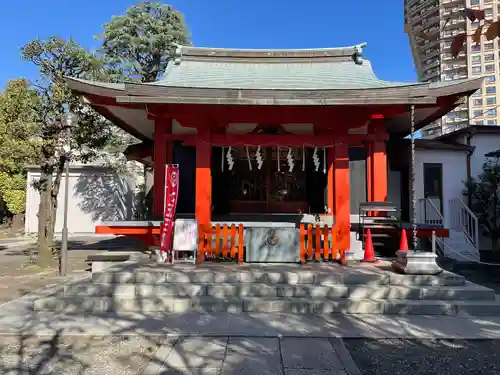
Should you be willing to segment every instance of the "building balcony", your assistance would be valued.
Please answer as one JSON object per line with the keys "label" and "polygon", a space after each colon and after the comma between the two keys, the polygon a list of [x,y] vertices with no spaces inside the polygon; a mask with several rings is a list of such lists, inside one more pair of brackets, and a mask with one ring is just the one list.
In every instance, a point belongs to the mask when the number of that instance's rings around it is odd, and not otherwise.
{"label": "building balcony", "polygon": [[441,59],[444,61],[452,61],[462,63],[465,67],[466,63],[465,58],[466,57],[466,53],[462,51],[461,51],[457,57],[455,58],[449,53],[447,52],[442,54]]}
{"label": "building balcony", "polygon": [[432,7],[427,8],[423,7],[421,11],[410,15],[409,19],[410,19],[412,23],[418,22],[427,17],[433,13],[437,13],[439,12],[439,8],[438,6],[434,6]]}
{"label": "building balcony", "polygon": [[456,62],[452,64],[450,63],[442,64],[442,68],[443,72],[455,72],[452,74],[467,75],[467,63],[466,65],[464,60],[463,63]]}
{"label": "building balcony", "polygon": [[[423,67],[423,69],[430,69],[434,67],[438,67],[440,65],[440,61],[439,58],[435,58],[437,59],[430,60],[432,61],[428,63],[424,62]],[[426,61],[428,61],[427,59]]]}
{"label": "building balcony", "polygon": [[469,120],[467,119],[465,119],[461,121],[461,122],[453,124],[445,124],[442,128],[442,134],[447,134],[458,130],[463,129],[469,126]]}
{"label": "building balcony", "polygon": [[421,59],[423,58],[427,59],[435,56],[439,56],[440,54],[440,49],[438,48],[428,48],[430,49],[420,48],[422,49],[418,49],[418,54]]}
{"label": "building balcony", "polygon": [[441,5],[446,7],[451,6],[457,4],[464,4],[465,2],[465,0],[441,0]]}
{"label": "building balcony", "polygon": [[429,18],[424,22],[420,22],[422,23],[415,24],[415,22],[411,22],[411,30],[414,32],[420,32],[427,28],[433,27],[435,26],[439,28],[440,24],[440,18],[439,16],[436,16]]}
{"label": "building balcony", "polygon": [[425,41],[418,44],[417,44],[419,49],[422,50],[423,50],[434,47],[438,46],[440,43],[440,41],[439,40],[436,40],[432,41]]}
{"label": "building balcony", "polygon": [[438,8],[439,0],[424,0],[422,1],[421,1],[417,4],[413,5],[413,4],[407,7],[407,13],[409,17],[415,17],[413,16],[426,8],[429,8],[434,7]]}

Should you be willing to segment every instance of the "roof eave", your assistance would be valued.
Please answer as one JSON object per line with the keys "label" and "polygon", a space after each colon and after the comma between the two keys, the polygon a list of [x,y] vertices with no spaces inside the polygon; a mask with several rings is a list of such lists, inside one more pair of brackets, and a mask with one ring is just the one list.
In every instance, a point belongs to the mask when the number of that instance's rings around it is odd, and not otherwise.
{"label": "roof eave", "polygon": [[250,98],[184,97],[176,97],[122,96],[115,97],[118,104],[124,104],[194,104],[217,105],[240,105],[263,106],[316,106],[339,105],[382,105],[386,104],[395,105],[404,104],[427,105],[436,103],[436,99],[431,97],[416,97],[412,98],[404,97],[386,97],[378,95],[366,95],[358,98],[342,97],[342,94],[337,94],[333,93],[327,97],[320,98],[298,99],[276,98]]}
{"label": "roof eave", "polygon": [[110,84],[98,82],[83,80],[71,77],[64,77],[65,82],[69,88],[73,91],[83,95],[87,94],[100,96],[107,97],[113,97],[125,94],[125,84]]}

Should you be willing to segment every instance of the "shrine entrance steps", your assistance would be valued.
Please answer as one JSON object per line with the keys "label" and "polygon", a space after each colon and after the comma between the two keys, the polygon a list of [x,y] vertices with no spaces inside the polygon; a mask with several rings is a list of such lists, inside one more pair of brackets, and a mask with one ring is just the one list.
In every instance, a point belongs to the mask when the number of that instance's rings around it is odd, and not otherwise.
{"label": "shrine entrance steps", "polygon": [[219,264],[159,266],[152,264],[129,263],[115,266],[93,275],[91,281],[65,287],[63,293],[35,300],[33,308],[38,311],[48,311],[96,313],[110,312],[121,313],[135,312],[140,313],[232,312],[239,313],[251,312],[325,314],[343,313],[354,314],[411,314],[434,315],[500,315],[500,303],[496,300],[494,291],[468,282],[461,276],[445,271],[437,276],[413,276],[397,274],[391,271],[388,263],[343,267],[339,265],[312,263],[305,265],[253,265]]}

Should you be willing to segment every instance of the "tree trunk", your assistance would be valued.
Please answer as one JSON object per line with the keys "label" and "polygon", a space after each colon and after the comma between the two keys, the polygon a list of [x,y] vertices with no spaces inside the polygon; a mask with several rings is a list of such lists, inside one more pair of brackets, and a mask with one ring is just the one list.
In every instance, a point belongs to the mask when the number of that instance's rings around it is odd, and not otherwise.
{"label": "tree trunk", "polygon": [[18,214],[14,214],[12,218],[11,228],[12,232],[17,233],[18,233],[24,230],[24,227],[25,217],[24,213],[20,213]]}
{"label": "tree trunk", "polygon": [[51,216],[50,233],[50,237],[53,244],[54,239],[56,219],[57,215],[58,203],[58,198],[62,176],[64,169],[66,158],[62,156],[58,161],[58,163],[55,169],[55,174],[54,179],[51,185],[51,203],[50,201],[51,207],[51,212],[53,213]]}
{"label": "tree trunk", "polygon": [[54,266],[54,261],[52,251],[51,222],[51,208],[50,199],[52,180],[52,167],[46,166],[42,166],[41,171],[39,191],[40,195],[40,199],[38,217],[38,249],[37,264],[43,268]]}
{"label": "tree trunk", "polygon": [[154,183],[154,176],[152,167],[144,166],[144,195],[143,193],[144,201],[143,200],[144,208],[144,219],[151,219],[152,213],[152,203],[150,199],[148,199],[149,196]]}

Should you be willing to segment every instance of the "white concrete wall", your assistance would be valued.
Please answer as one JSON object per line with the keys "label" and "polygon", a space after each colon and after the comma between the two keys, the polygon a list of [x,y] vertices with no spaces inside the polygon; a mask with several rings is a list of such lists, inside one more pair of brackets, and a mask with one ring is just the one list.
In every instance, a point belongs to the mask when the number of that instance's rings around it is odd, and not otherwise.
{"label": "white concrete wall", "polygon": [[467,177],[466,164],[467,154],[465,151],[449,150],[417,149],[416,152],[416,159],[415,188],[417,200],[424,197],[424,190],[423,167],[424,163],[441,163],[443,167],[443,214],[445,221],[445,226],[448,227],[449,207],[449,200],[461,197],[464,186]]}
{"label": "white concrete wall", "polygon": [[[79,234],[95,234],[95,226],[105,221],[128,220],[132,218],[133,211],[135,180],[126,176],[119,176],[107,169],[100,166],[71,166],[69,180],[68,221],[68,229],[70,233]],[[29,169],[27,177],[27,195],[25,229],[26,233],[36,233],[38,229],[39,192],[33,186],[33,182],[40,178],[39,170]],[[59,202],[57,211],[55,227],[56,232],[61,232],[64,212],[64,195],[65,179],[63,175],[58,198]]]}

